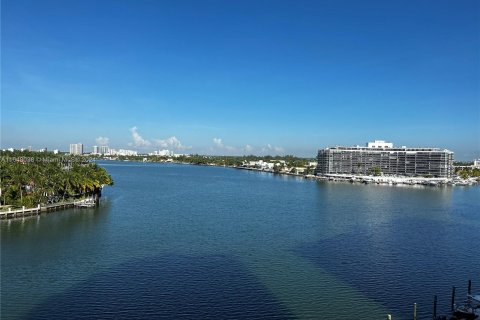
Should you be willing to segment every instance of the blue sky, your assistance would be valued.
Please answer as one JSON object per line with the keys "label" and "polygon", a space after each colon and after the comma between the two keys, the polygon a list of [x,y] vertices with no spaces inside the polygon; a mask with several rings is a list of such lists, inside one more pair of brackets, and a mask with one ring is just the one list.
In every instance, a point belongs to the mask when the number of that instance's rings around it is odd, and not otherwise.
{"label": "blue sky", "polygon": [[291,154],[314,157],[318,148],[337,145],[354,145],[377,139],[391,141],[396,145],[441,147],[455,151],[457,160],[468,160],[480,157],[480,2],[476,0],[446,1],[188,1],[134,1],[116,0],[48,1],[2,0],[1,5],[1,147],[31,147],[67,150],[70,143],[82,142],[88,152],[95,144],[108,143],[111,147],[135,149],[142,152],[165,149],[188,153],[219,154]]}

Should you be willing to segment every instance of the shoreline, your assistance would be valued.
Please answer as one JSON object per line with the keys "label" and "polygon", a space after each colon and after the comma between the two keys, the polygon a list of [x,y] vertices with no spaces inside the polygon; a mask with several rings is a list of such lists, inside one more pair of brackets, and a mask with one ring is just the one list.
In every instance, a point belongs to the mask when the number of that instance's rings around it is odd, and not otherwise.
{"label": "shoreline", "polygon": [[391,176],[375,176],[363,175],[341,174],[327,174],[320,176],[315,176],[312,178],[327,181],[337,181],[355,183],[372,184],[391,185],[414,186],[470,186],[477,185],[479,182],[475,179],[468,179],[466,180],[458,178],[446,178],[424,177]]}
{"label": "shoreline", "polygon": [[462,179],[458,177],[454,178],[417,177],[397,176],[378,176],[346,174],[334,174],[316,175],[310,174],[306,175],[297,173],[281,172],[275,172],[272,170],[268,170],[250,167],[220,165],[216,164],[197,164],[193,163],[176,161],[161,162],[150,162],[130,160],[100,160],[103,161],[114,161],[129,162],[150,163],[173,164],[177,164],[199,166],[208,166],[229,168],[241,170],[263,172],[281,175],[292,176],[319,181],[336,182],[343,182],[356,183],[401,186],[429,186],[433,187],[448,186],[472,186],[479,185],[480,182],[474,178],[466,179]]}
{"label": "shoreline", "polygon": [[302,178],[323,181],[327,181],[357,183],[369,184],[392,185],[415,186],[413,185],[432,186],[470,186],[477,185],[479,182],[475,180],[468,180],[449,178],[410,177],[400,176],[375,176],[363,175],[341,174],[310,175],[306,175],[291,173],[280,172],[276,173],[272,171],[264,170],[255,168],[233,167],[231,168],[254,171],[265,172],[276,174],[304,177]]}
{"label": "shoreline", "polygon": [[[149,162],[147,163],[176,164],[198,166],[220,167],[243,170],[270,173],[276,175],[280,175],[297,177],[305,179],[327,182],[336,182],[360,184],[371,184],[391,186],[424,187],[442,187],[465,186],[475,186],[479,185],[479,181],[472,179],[465,180],[458,178],[439,178],[417,177],[393,176],[377,176],[361,175],[343,174],[307,175],[295,173],[283,172],[275,172],[271,170],[267,170],[256,168],[236,166],[231,166],[212,164],[198,164],[183,162],[173,162]],[[74,207],[79,200],[64,203],[60,203],[29,208],[16,209],[9,211],[4,211],[0,212],[0,220],[9,220],[35,216],[52,211],[59,211]],[[102,160],[105,161],[112,161],[131,162],[146,163],[143,161],[120,160]]]}
{"label": "shoreline", "polygon": [[[20,208],[11,208],[11,207],[6,210],[0,211],[0,220],[8,220],[24,218],[29,217],[39,216],[43,213],[48,213],[54,211],[61,211],[72,208],[77,207],[92,207],[98,205],[99,199],[95,199],[90,197],[83,198],[67,201],[50,204],[39,204],[35,207],[27,208],[24,205]],[[92,202],[95,205],[91,205]]]}

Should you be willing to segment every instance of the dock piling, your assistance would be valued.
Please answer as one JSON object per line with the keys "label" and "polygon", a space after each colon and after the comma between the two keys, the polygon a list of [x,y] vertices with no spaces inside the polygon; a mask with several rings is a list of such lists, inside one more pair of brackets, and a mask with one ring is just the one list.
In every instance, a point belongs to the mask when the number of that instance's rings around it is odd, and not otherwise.
{"label": "dock piling", "polygon": [[472,283],[470,279],[468,282],[468,295],[471,295],[471,289]]}
{"label": "dock piling", "polygon": [[413,319],[416,320],[417,318],[417,303],[414,303],[414,308]]}
{"label": "dock piling", "polygon": [[451,303],[451,312],[455,311],[454,310],[455,302],[455,292],[456,288],[454,285],[452,288]]}
{"label": "dock piling", "polygon": [[433,319],[436,319],[437,315],[437,295],[435,295],[434,298],[433,316]]}

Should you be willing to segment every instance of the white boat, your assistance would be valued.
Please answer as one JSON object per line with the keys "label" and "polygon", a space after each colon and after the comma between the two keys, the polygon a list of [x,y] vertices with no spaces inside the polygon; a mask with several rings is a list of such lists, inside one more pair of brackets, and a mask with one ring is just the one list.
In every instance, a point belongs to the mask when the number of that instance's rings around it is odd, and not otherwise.
{"label": "white boat", "polygon": [[97,204],[93,198],[88,198],[74,203],[75,206],[80,207],[86,208],[93,207]]}

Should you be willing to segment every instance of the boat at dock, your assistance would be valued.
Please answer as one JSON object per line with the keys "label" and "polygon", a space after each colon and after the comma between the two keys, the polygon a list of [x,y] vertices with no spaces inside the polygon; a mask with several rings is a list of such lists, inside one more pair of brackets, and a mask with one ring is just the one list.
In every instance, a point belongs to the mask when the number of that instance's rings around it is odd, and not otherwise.
{"label": "boat at dock", "polygon": [[74,204],[76,207],[85,208],[90,208],[95,206],[96,204],[96,203],[95,199],[91,198],[90,198],[75,202]]}
{"label": "boat at dock", "polygon": [[466,299],[465,301],[459,304],[455,303],[455,297],[456,287],[452,287],[451,306],[451,310],[449,316],[437,316],[436,309],[437,311],[437,295],[434,296],[433,320],[471,320],[480,319],[480,294],[471,294],[472,283],[469,279],[468,285],[468,289]]}
{"label": "boat at dock", "polygon": [[466,300],[463,304],[458,306],[454,304],[453,311],[452,315],[456,318],[453,319],[462,319],[471,320],[480,318],[480,294],[472,295],[469,293]]}
{"label": "boat at dock", "polygon": [[479,312],[478,308],[474,308],[470,306],[464,305],[466,306],[461,306],[457,307],[453,313],[454,318],[452,319],[458,319],[458,320],[462,319],[467,320],[471,320],[478,319],[480,315],[480,310]]}

